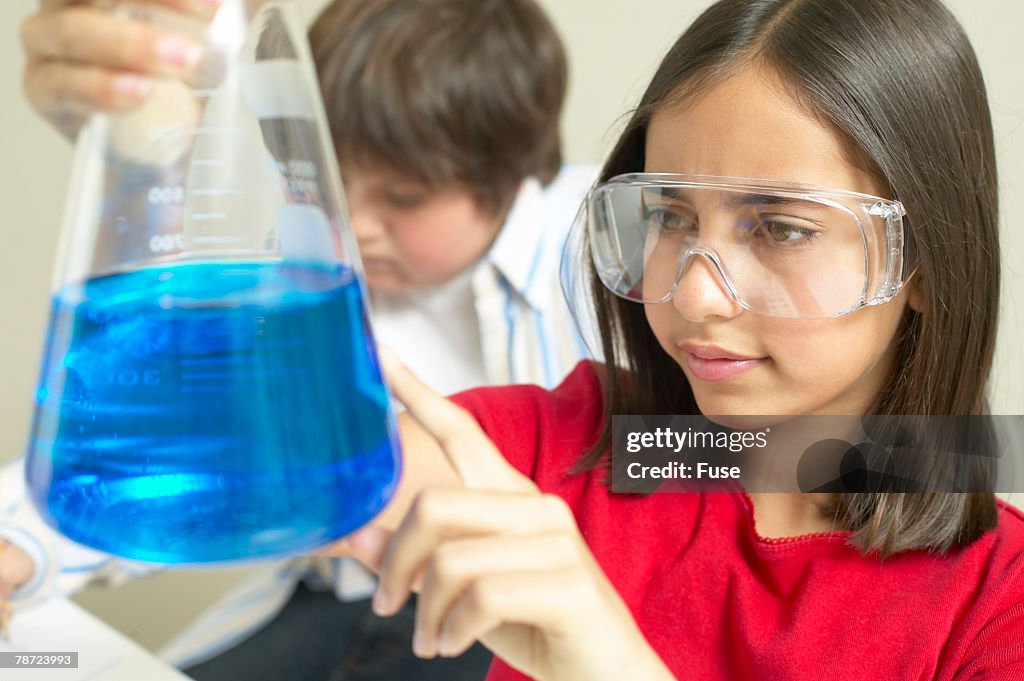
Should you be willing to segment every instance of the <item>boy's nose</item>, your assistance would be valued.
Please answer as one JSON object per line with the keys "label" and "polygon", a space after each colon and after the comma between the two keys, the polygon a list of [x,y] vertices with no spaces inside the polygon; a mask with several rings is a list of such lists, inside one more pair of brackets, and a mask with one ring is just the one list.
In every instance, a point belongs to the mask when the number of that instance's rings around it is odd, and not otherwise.
{"label": "boy's nose", "polygon": [[353,231],[357,240],[360,244],[372,242],[382,238],[386,232],[386,228],[382,220],[371,211],[357,206],[350,205],[350,214]]}
{"label": "boy's nose", "polygon": [[673,293],[672,301],[676,308],[684,318],[692,322],[703,322],[709,317],[732,318],[741,313],[744,309],[730,290],[716,256],[711,252],[699,247],[689,249],[683,255],[682,271]]}

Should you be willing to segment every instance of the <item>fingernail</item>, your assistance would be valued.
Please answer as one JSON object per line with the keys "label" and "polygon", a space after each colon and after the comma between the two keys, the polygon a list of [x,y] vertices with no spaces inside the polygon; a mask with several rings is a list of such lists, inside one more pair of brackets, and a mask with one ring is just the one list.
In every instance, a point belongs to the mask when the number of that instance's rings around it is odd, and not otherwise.
{"label": "fingernail", "polygon": [[197,65],[201,57],[201,47],[192,41],[175,36],[167,36],[158,41],[156,48],[157,56],[165,62],[173,65],[191,68]]}
{"label": "fingernail", "polygon": [[379,616],[385,616],[389,614],[389,607],[390,603],[388,598],[381,588],[378,588],[375,593],[372,602],[372,608],[375,614]]}
{"label": "fingernail", "polygon": [[447,635],[442,634],[439,640],[438,645],[439,654],[443,657],[453,657],[455,653],[453,642],[449,639]]}
{"label": "fingernail", "polygon": [[425,658],[432,658],[436,656],[436,650],[433,640],[417,631],[413,637],[413,651],[418,657]]}
{"label": "fingernail", "polygon": [[114,83],[114,87],[117,93],[134,97],[141,98],[148,96],[152,90],[153,82],[151,78],[134,74],[124,74],[116,77]]}

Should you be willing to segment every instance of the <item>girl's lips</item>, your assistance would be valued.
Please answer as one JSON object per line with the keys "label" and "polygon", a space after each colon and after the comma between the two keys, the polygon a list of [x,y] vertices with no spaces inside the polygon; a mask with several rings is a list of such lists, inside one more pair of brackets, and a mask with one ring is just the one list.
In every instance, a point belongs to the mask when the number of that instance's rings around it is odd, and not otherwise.
{"label": "girl's lips", "polygon": [[685,352],[687,365],[693,375],[698,379],[711,382],[725,380],[758,366],[766,361],[767,357],[750,357],[729,351],[718,346],[697,344],[686,342],[682,342],[677,345]]}
{"label": "girl's lips", "polygon": [[711,382],[726,380],[751,369],[765,362],[767,358],[745,359],[710,359],[699,357],[689,352],[686,352],[687,365],[693,375],[700,380]]}

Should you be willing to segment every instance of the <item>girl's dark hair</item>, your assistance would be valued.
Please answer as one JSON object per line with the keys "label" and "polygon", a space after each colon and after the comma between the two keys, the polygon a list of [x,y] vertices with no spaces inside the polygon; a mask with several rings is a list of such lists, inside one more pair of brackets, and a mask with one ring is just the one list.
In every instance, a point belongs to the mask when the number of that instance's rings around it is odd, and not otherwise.
{"label": "girl's dark hair", "polygon": [[[999,297],[998,197],[993,135],[984,82],[972,48],[959,23],[938,0],[720,0],[704,12],[677,41],[662,62],[603,169],[601,179],[644,169],[646,132],[653,113],[706,89],[751,64],[766,66],[779,76],[793,97],[815,117],[843,133],[860,153],[859,163],[878,177],[906,207],[925,312],[908,311],[898,340],[897,368],[878,397],[872,413],[883,415],[980,415],[986,411],[985,391],[993,355]],[[619,299],[601,285],[588,256],[586,277],[599,328],[604,355],[611,368],[605,380],[605,426],[598,442],[578,463],[578,471],[599,465],[610,446],[612,414],[699,414],[692,391],[675,364],[662,350],[647,323],[642,305]],[[862,550],[885,554],[912,549],[940,551],[968,543],[996,525],[997,505],[992,493],[887,493],[837,494],[833,502],[839,524],[853,531],[851,541]]]}
{"label": "girl's dark hair", "polygon": [[545,184],[556,176],[561,164],[559,121],[568,82],[567,59],[558,33],[534,0],[332,0],[310,29],[309,38],[326,106],[328,121],[340,158],[390,169],[402,176],[411,176],[432,189],[467,188],[484,208],[496,214],[507,209],[524,179],[533,175]]}

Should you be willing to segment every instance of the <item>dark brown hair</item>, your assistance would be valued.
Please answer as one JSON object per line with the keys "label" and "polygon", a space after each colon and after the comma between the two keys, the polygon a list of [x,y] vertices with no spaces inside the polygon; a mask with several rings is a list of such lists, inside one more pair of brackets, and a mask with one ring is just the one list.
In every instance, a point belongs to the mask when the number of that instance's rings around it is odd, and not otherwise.
{"label": "dark brown hair", "polygon": [[536,176],[545,184],[556,175],[561,164],[559,119],[567,84],[567,63],[562,44],[550,21],[532,0],[334,0],[317,19],[309,35],[335,145],[343,165],[347,160],[389,170],[403,177],[411,177],[433,189],[467,188],[484,208],[498,214],[508,206],[525,177]]}
{"label": "dark brown hair", "polygon": [[[993,355],[999,294],[998,199],[993,135],[985,87],[972,47],[958,22],[938,0],[721,0],[705,11],[677,41],[662,62],[603,169],[602,179],[644,169],[646,131],[653,113],[709,87],[749,64],[765,65],[781,78],[795,101],[846,136],[872,171],[906,207],[925,312],[908,311],[900,332],[896,368],[871,411],[883,415],[977,415],[986,410],[985,392]],[[691,389],[674,363],[661,349],[646,320],[642,305],[617,298],[601,285],[586,256],[588,284],[607,362],[622,371],[608,371],[605,389],[605,425],[599,441],[580,461],[578,470],[599,465],[609,449],[612,414],[699,414]],[[838,494],[833,502],[839,525],[854,531],[850,541],[866,552],[876,550],[883,555],[916,548],[941,552],[972,541],[996,524],[997,508],[993,493]]]}

